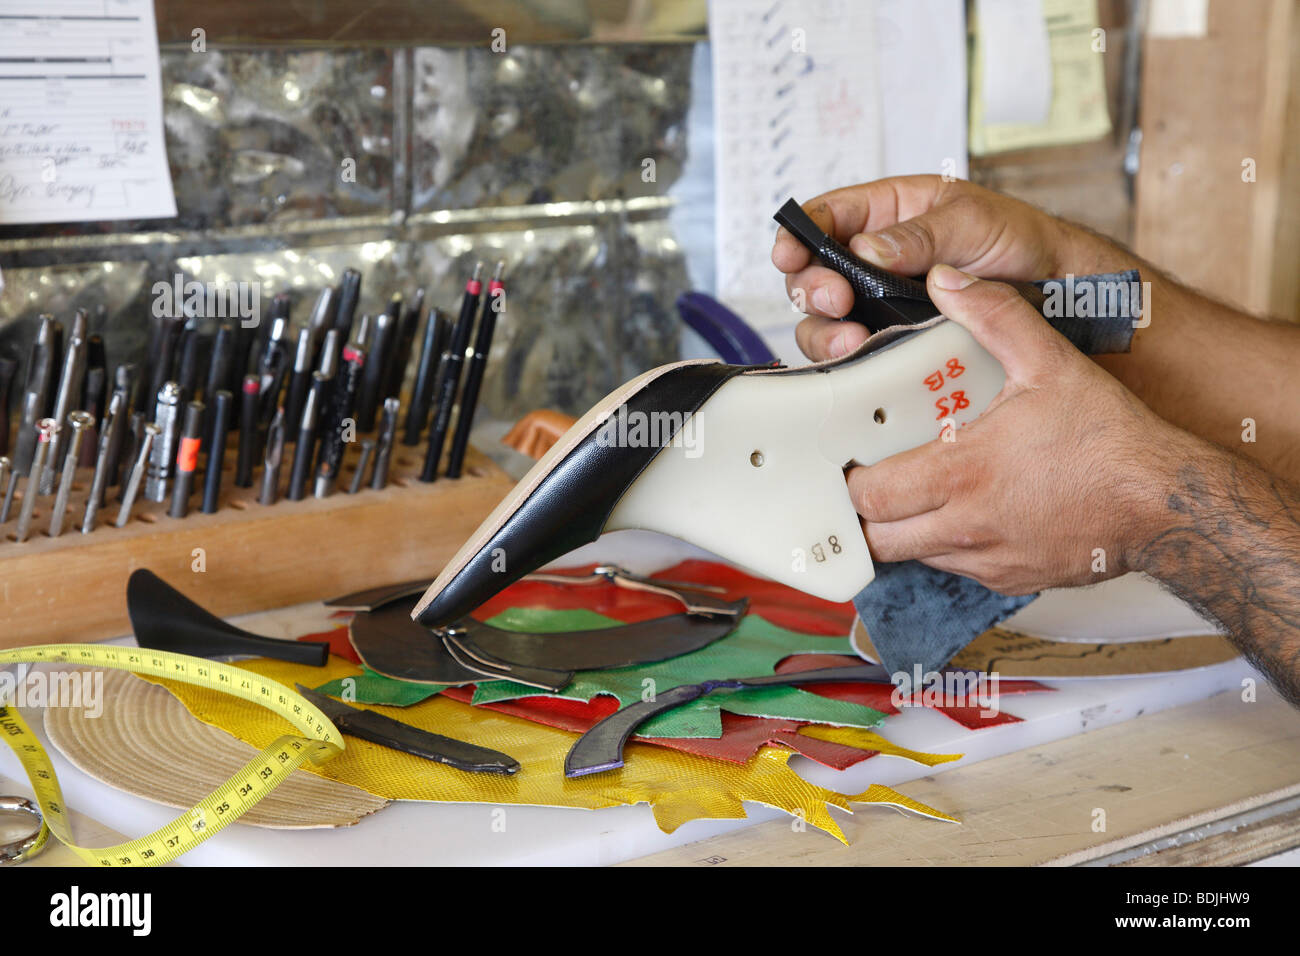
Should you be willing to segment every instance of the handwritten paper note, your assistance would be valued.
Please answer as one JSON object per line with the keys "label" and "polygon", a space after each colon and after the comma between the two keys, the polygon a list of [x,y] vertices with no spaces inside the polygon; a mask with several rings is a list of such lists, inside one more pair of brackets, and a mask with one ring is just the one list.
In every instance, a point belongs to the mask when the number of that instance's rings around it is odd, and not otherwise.
{"label": "handwritten paper note", "polygon": [[776,226],[771,216],[788,197],[804,201],[830,189],[876,179],[881,169],[880,113],[875,64],[875,3],[865,0],[711,0],[710,35],[713,52],[716,153],[718,292],[724,300],[758,297],[784,301],[783,278],[769,262]]}
{"label": "handwritten paper note", "polygon": [[176,216],[176,208],[165,152],[162,119],[159,57],[152,0],[0,0],[0,223],[40,223]]}

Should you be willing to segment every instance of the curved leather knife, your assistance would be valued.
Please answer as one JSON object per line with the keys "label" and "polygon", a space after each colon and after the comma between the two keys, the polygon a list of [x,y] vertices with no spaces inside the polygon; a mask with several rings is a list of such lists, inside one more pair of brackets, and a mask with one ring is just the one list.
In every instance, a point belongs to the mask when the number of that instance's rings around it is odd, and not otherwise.
{"label": "curved leather knife", "polygon": [[352,706],[311,690],[297,683],[295,689],[316,706],[345,734],[461,770],[471,772],[513,775],[519,771],[520,765],[517,760],[501,752],[425,731],[375,712]]}

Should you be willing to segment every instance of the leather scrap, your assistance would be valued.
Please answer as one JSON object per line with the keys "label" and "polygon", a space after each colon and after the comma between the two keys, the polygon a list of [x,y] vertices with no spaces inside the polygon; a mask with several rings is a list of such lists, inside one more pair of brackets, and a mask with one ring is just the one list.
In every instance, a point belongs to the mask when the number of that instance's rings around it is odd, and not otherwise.
{"label": "leather scrap", "polygon": [[[766,745],[787,748],[831,769],[843,770],[881,754],[901,757],[928,766],[959,759],[961,755],[931,754],[899,747],[881,736],[865,729],[812,724],[779,718],[761,718],[725,712],[721,713],[722,735],[717,738],[667,738],[636,736],[635,741],[743,765]],[[618,709],[618,701],[602,694],[588,702],[540,696],[480,705],[487,709],[581,734]],[[473,690],[463,687],[445,689],[441,693],[451,699],[469,703]]]}
{"label": "leather scrap", "polygon": [[[809,686],[809,693],[874,708],[888,715],[898,714],[899,710],[893,703],[894,685],[887,683],[846,683]],[[1020,718],[1008,712],[1000,706],[995,714],[986,713],[978,706],[963,706],[935,701],[921,691],[910,697],[909,706],[930,708],[970,730],[1021,722]],[[1021,680],[1000,680],[998,687],[999,697],[1037,692],[1052,692],[1053,688],[1033,681]],[[819,656],[799,655],[784,660],[776,669],[782,674],[828,666],[829,661]],[[858,658],[846,656],[838,659],[838,663],[848,663]]]}
{"label": "leather scrap", "polygon": [[[493,668],[471,667],[449,649],[439,635],[411,620],[410,612],[417,600],[417,596],[386,604],[375,611],[355,614],[349,625],[350,640],[359,657],[371,671],[393,679],[432,685],[450,685],[481,682],[486,677],[496,677]],[[512,682],[546,690],[558,690],[569,683],[573,672],[558,669],[512,665],[505,671],[512,675]]]}
{"label": "leather scrap", "polygon": [[[719,640],[735,628],[739,616],[744,614],[747,601],[729,602],[730,614],[722,617],[676,614],[627,624],[561,632],[545,627],[509,630],[473,620],[464,623],[465,641],[502,660],[538,667],[549,666],[578,671],[627,667],[657,662],[692,652]],[[514,615],[511,623],[518,623],[521,615]]]}
{"label": "leather scrap", "polygon": [[[1162,674],[1209,666],[1237,658],[1241,652],[1221,635],[1207,634],[1109,644],[1090,644],[1054,641],[993,626],[955,655],[950,663],[957,668],[999,673],[1005,678],[1018,678],[1027,680],[1088,678]],[[875,659],[877,654],[859,621],[851,638],[856,650],[867,659]]]}
{"label": "leather scrap", "polygon": [[501,443],[533,459],[541,458],[568,429],[577,419],[558,411],[547,409],[538,409],[524,415],[501,439]]}
{"label": "leather scrap", "polygon": [[297,682],[295,689],[324,713],[342,733],[467,772],[514,774],[520,770],[519,761],[498,751],[428,732],[379,713],[356,707],[315,692]]}
{"label": "leather scrap", "polygon": [[[648,690],[657,693],[681,685],[728,679],[741,675],[773,674],[777,662],[794,653],[851,655],[847,638],[803,634],[776,627],[751,612],[732,633],[703,649],[667,661],[623,669],[579,672],[559,696],[586,701],[600,694],[612,695],[624,706],[641,700]],[[719,737],[722,731],[719,709],[750,715],[873,728],[884,719],[879,711],[849,702],[834,701],[793,687],[763,687],[738,691],[720,698],[699,700],[654,718],[641,730],[644,735],[666,737]],[[506,680],[477,685],[473,700],[477,704],[535,695],[535,690]],[[570,612],[548,611],[530,608],[531,621],[550,614],[560,627]]]}
{"label": "leather scrap", "polygon": [[566,757],[565,776],[574,777],[606,772],[622,767],[624,748],[637,729],[654,718],[692,701],[719,691],[787,684],[797,681],[803,683],[853,682],[876,679],[883,673],[879,665],[867,664],[809,670],[791,675],[771,674],[742,678],[715,679],[692,685],[680,685],[633,703],[601,720],[580,737]]}
{"label": "leather scrap", "polygon": [[[759,615],[778,627],[811,635],[843,636],[849,633],[856,615],[851,602],[836,603],[817,598],[771,580],[754,576],[719,561],[690,559],[651,575],[650,579],[707,586],[721,589],[715,593],[727,601],[749,600],[748,613]],[[578,589],[523,579],[485,602],[473,614],[479,620],[493,620],[502,615],[498,626],[519,629],[512,616],[520,609],[587,610],[628,623],[679,611],[669,599],[604,583]],[[595,564],[564,570],[576,574],[593,571]]]}

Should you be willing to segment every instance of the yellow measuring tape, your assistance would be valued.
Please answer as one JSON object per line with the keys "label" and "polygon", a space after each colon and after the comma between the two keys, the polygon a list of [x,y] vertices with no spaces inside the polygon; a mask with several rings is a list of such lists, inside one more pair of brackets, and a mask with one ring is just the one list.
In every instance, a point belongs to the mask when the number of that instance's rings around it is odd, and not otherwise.
{"label": "yellow measuring tape", "polygon": [[308,759],[319,764],[344,751],[343,736],[317,707],[286,686],[233,666],[181,654],[128,647],[80,644],[57,644],[0,651],[0,666],[22,663],[55,663],[102,667],[167,678],[228,693],[258,704],[283,717],[303,733],[283,735],[184,815],[151,834],[116,846],[93,849],[74,844],[70,823],[57,778],[44,748],[13,706],[0,706],[0,735],[16,753],[27,773],[44,817],[37,840],[20,859],[29,859],[45,847],[51,834],[91,865],[114,867],[164,864],[185,853],[243,815]]}

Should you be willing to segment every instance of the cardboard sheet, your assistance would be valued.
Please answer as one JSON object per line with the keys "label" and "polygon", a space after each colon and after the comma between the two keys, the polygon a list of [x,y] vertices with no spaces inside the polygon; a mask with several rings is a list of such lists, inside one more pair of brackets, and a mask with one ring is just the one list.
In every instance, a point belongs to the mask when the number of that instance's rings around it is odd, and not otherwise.
{"label": "cardboard sheet", "polygon": [[[1234,659],[1240,653],[1226,638],[1216,635],[1190,636],[1110,644],[1086,644],[1074,642],[1053,642],[995,627],[984,633],[959,653],[951,662],[952,667],[999,673],[1002,677],[1026,680],[1053,680],[1082,678],[1146,676],[1205,667]],[[865,631],[857,621],[852,637],[854,645],[868,659],[875,660],[875,652]],[[1002,685],[1004,694],[1007,683],[1004,679]]]}

